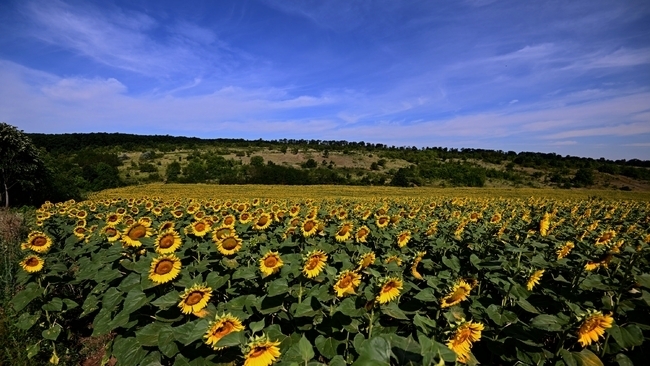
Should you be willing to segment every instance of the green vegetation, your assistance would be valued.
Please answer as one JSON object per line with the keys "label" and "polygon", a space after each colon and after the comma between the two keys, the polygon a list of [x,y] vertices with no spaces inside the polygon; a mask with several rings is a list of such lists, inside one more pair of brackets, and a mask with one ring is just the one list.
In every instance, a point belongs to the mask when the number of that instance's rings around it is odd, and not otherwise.
{"label": "green vegetation", "polygon": [[[540,153],[467,149],[399,147],[361,142],[281,139],[272,141],[233,139],[204,139],[181,137],[99,133],[50,135],[19,133],[33,145],[40,165],[31,168],[32,175],[11,186],[12,205],[37,205],[47,200],[54,202],[86,198],[88,193],[110,188],[159,182],[170,183],[249,184],[311,185],[320,184],[374,186],[480,187],[581,188],[650,191],[650,161],[593,159]],[[23,166],[23,164],[3,164],[3,166]]]}

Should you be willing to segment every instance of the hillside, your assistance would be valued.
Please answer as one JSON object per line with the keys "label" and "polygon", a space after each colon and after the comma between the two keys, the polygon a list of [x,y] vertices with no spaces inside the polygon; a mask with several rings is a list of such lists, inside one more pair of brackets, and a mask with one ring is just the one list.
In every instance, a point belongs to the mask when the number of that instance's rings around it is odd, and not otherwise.
{"label": "hillside", "polygon": [[362,142],[307,140],[280,140],[206,139],[166,136],[148,136],[124,134],[93,133],[89,134],[27,134],[40,150],[49,166],[51,187],[47,190],[47,199],[55,201],[82,197],[90,192],[117,187],[150,183],[266,184],[297,185],[331,184],[338,185],[425,187],[439,187],[546,188],[616,190],[650,192],[650,162],[636,159],[615,161],[544,153],[470,149],[398,147]]}

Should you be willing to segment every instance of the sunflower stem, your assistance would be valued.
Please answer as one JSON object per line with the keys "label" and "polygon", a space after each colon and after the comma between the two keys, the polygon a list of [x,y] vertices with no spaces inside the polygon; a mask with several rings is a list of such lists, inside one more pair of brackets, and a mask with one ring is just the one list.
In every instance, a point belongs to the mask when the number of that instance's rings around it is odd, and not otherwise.
{"label": "sunflower stem", "polygon": [[369,319],[369,326],[368,339],[371,339],[372,335],[373,322],[374,316],[374,306],[371,311],[371,313]]}
{"label": "sunflower stem", "polygon": [[300,304],[302,300],[303,289],[302,285],[302,281],[300,281],[299,284],[300,288],[299,286],[299,289],[298,304]]}

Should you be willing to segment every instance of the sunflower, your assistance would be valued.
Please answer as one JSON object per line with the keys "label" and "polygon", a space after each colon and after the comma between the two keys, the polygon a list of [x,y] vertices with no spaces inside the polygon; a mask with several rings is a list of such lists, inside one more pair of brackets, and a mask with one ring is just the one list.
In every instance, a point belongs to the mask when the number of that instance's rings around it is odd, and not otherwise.
{"label": "sunflower", "polygon": [[235,231],[232,227],[228,226],[222,226],[213,231],[213,233],[212,238],[215,243],[224,238],[230,235],[235,233]]}
{"label": "sunflower", "polygon": [[77,226],[73,229],[73,233],[79,240],[83,240],[86,236],[87,230],[85,227],[81,226]]}
{"label": "sunflower", "polygon": [[384,261],[385,264],[390,264],[388,263],[394,262],[399,266],[401,266],[403,261],[402,260],[398,255],[391,255],[387,257],[386,257]]}
{"label": "sunflower", "polygon": [[122,237],[122,241],[125,246],[135,247],[139,247],[143,244],[138,240],[144,237],[150,237],[152,234],[152,230],[139,222],[131,224],[128,228],[124,230]]}
{"label": "sunflower", "polygon": [[246,355],[245,357],[244,366],[269,366],[279,358],[281,354],[279,348],[280,342],[274,341],[270,341],[266,334],[251,340],[247,346],[245,351]]}
{"label": "sunflower", "polygon": [[612,230],[608,230],[601,234],[596,241],[595,245],[603,245],[607,244],[616,236],[616,232]]}
{"label": "sunflower", "polygon": [[328,258],[327,254],[321,250],[316,250],[309,252],[305,258],[305,263],[302,271],[305,276],[309,278],[313,278],[319,275],[325,266],[326,262]]}
{"label": "sunflower", "polygon": [[461,279],[457,284],[455,284],[451,291],[448,295],[441,299],[440,303],[441,308],[444,308],[453,306],[468,298],[472,287],[468,283]]}
{"label": "sunflower", "polygon": [[146,217],[142,217],[138,220],[138,224],[139,223],[148,228],[151,227],[152,223],[152,219],[148,217],[144,216]]}
{"label": "sunflower", "polygon": [[353,226],[351,222],[344,222],[336,233],[335,236],[336,241],[341,242],[343,242],[349,239],[352,235],[351,231],[352,231]]}
{"label": "sunflower", "polygon": [[314,219],[306,219],[302,224],[301,230],[302,232],[304,237],[308,237],[315,234],[317,232],[319,222]]}
{"label": "sunflower", "polygon": [[358,229],[355,235],[355,239],[357,243],[365,243],[367,242],[367,238],[370,232],[370,229],[366,226],[364,225]]}
{"label": "sunflower", "polygon": [[233,231],[228,235],[216,240],[215,242],[217,246],[218,251],[222,254],[227,256],[232,255],[239,251],[242,246],[242,240]]}
{"label": "sunflower", "polygon": [[210,230],[210,226],[204,220],[200,220],[192,223],[189,227],[187,231],[188,233],[198,237],[204,237]]}
{"label": "sunflower", "polygon": [[613,256],[611,253],[606,253],[597,260],[595,261],[588,261],[585,265],[585,270],[590,271],[597,269],[602,266],[603,267],[607,268]]}
{"label": "sunflower", "polygon": [[171,213],[174,218],[179,219],[183,217],[185,213],[182,207],[176,207]]}
{"label": "sunflower", "polygon": [[271,216],[267,213],[263,213],[259,215],[259,216],[255,221],[255,222],[252,226],[254,230],[263,230],[267,229],[270,225],[272,221]]}
{"label": "sunflower", "polygon": [[611,328],[614,320],[611,315],[604,315],[599,311],[594,311],[583,321],[578,331],[578,336],[580,344],[584,347],[588,346],[593,342],[597,342],[600,336],[603,336],[605,329]]}
{"label": "sunflower", "polygon": [[567,241],[561,248],[556,251],[558,260],[566,257],[571,251],[574,247],[574,243],[570,241]]}
{"label": "sunflower", "polygon": [[109,242],[113,242],[117,241],[121,237],[120,233],[116,228],[109,226],[105,226],[102,230],[102,232],[107,238]]}
{"label": "sunflower", "polygon": [[269,251],[260,260],[260,270],[265,277],[277,272],[284,264],[280,257],[278,252]]}
{"label": "sunflower", "polygon": [[173,254],[166,255],[161,255],[158,257],[153,259],[150,269],[149,274],[149,279],[158,284],[162,284],[170,281],[177,277],[180,272],[181,268],[181,263],[180,259]]}
{"label": "sunflower", "polygon": [[289,210],[289,214],[291,217],[295,217],[298,216],[301,210],[301,207],[298,205],[293,205]]}
{"label": "sunflower", "polygon": [[411,232],[408,230],[404,230],[406,231],[403,231],[398,235],[397,240],[398,246],[401,248],[407,245],[407,244],[411,238]]}
{"label": "sunflower", "polygon": [[234,226],[237,221],[234,215],[229,214],[223,217],[223,226],[227,227],[234,228]]}
{"label": "sunflower", "polygon": [[541,269],[536,271],[532,274],[528,280],[526,285],[528,290],[531,292],[535,285],[539,284],[540,281],[545,271],[544,269]]}
{"label": "sunflower", "polygon": [[156,252],[162,254],[169,254],[174,252],[182,245],[182,241],[180,236],[177,232],[172,229],[167,229],[159,234],[157,238],[156,237],[155,248]]}
{"label": "sunflower", "polygon": [[484,328],[483,324],[477,322],[467,321],[460,324],[455,330],[454,334],[447,344],[448,347],[456,354],[458,362],[465,363],[469,360],[470,350],[472,346],[472,343],[479,341],[481,337],[481,333]]}
{"label": "sunflower", "polygon": [[427,252],[418,252],[415,257],[411,267],[411,272],[413,276],[417,279],[421,280],[423,279],[422,275],[418,272],[417,267],[423,258],[426,253]]}
{"label": "sunflower", "polygon": [[498,213],[493,214],[493,215],[490,220],[490,224],[491,223],[495,224],[500,222],[502,218],[501,214],[497,212]]}
{"label": "sunflower", "polygon": [[191,287],[185,290],[180,296],[181,300],[178,306],[184,314],[196,313],[200,311],[207,306],[207,304],[211,296],[212,288],[201,285],[196,284]]}
{"label": "sunflower", "polygon": [[161,223],[158,229],[160,233],[161,232],[166,231],[166,230],[175,228],[175,223],[172,221],[166,221],[162,223]]}
{"label": "sunflower", "polygon": [[398,278],[395,277],[391,278],[386,278],[383,282],[380,292],[376,299],[380,304],[384,304],[389,302],[393,300],[398,297],[400,291],[403,287],[403,281]]}
{"label": "sunflower", "polygon": [[34,231],[29,234],[26,242],[21,245],[21,249],[26,250],[31,250],[38,253],[44,253],[48,252],[52,245],[52,239],[45,234],[39,231]]}
{"label": "sunflower", "polygon": [[27,272],[30,273],[34,273],[42,270],[42,269],[44,265],[44,260],[38,256],[34,255],[29,255],[20,262],[21,267]]}
{"label": "sunflower", "polygon": [[390,218],[388,216],[384,215],[381,215],[376,218],[376,223],[377,227],[382,228],[383,228],[387,227],[390,222]]}
{"label": "sunflower", "polygon": [[345,270],[338,276],[336,284],[333,287],[336,293],[337,297],[342,297],[348,294],[355,294],[355,289],[360,283],[360,275],[353,271]]}
{"label": "sunflower", "polygon": [[547,236],[548,230],[550,226],[550,222],[551,218],[549,213],[545,213],[539,225],[539,231],[542,237],[543,236]]}
{"label": "sunflower", "polygon": [[237,332],[244,330],[241,320],[229,313],[227,314],[217,315],[214,321],[210,323],[210,327],[204,336],[206,339],[205,343],[210,346],[215,350],[223,349],[225,347],[217,347],[216,345],[219,341],[221,339],[230,333]]}
{"label": "sunflower", "polygon": [[438,221],[436,220],[432,222],[429,225],[425,234],[428,237],[430,237],[436,234],[438,229],[437,230]]}
{"label": "sunflower", "polygon": [[374,263],[376,259],[376,256],[374,252],[369,252],[364,254],[363,254],[358,262],[359,266],[358,270],[360,270],[368,267]]}

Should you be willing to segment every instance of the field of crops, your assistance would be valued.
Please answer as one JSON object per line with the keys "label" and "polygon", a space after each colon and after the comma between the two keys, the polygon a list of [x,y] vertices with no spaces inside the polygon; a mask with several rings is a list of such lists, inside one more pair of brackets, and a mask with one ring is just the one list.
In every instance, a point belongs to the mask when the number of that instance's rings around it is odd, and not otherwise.
{"label": "field of crops", "polygon": [[16,326],[42,334],[42,340],[28,348],[29,357],[54,363],[66,363],[66,345],[76,332],[108,337],[105,361],[114,356],[121,365],[213,365],[218,364],[281,365],[433,365],[460,363],[471,365],[551,364],[558,365],[645,364],[650,332],[650,203],[639,201],[527,198],[454,198],[435,196],[410,197],[386,194],[379,198],[348,195],[342,200],[303,191],[303,196],[284,198],[279,194],[217,195],[192,198],[194,194],[177,191],[162,197],[123,195],[107,192],[88,201],[47,204],[38,210],[38,223],[22,246],[24,253],[19,281],[23,289],[11,302],[20,314]]}

